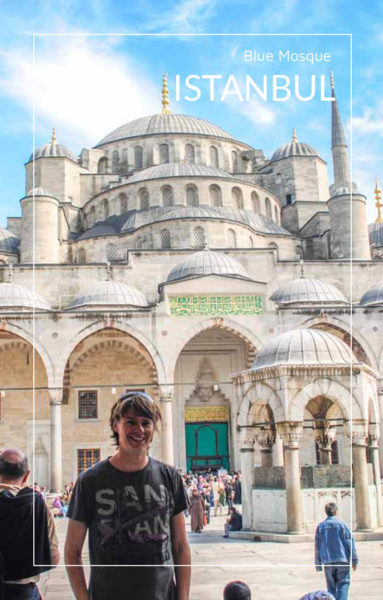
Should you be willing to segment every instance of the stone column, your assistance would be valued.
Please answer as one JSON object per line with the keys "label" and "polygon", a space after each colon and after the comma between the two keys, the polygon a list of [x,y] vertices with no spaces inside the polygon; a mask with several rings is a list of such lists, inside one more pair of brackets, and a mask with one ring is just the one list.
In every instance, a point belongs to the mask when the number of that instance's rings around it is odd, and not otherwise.
{"label": "stone column", "polygon": [[261,466],[266,467],[273,467],[273,447],[275,440],[275,429],[270,428],[270,429],[261,430],[256,432],[255,438],[261,448]]}
{"label": "stone column", "polygon": [[[383,378],[377,380],[378,403],[380,410],[380,440],[383,440]],[[383,473],[383,443],[381,443],[379,448],[380,466],[380,472]]]}
{"label": "stone column", "polygon": [[369,492],[368,470],[366,453],[367,441],[367,424],[353,425],[353,429],[351,433],[352,444],[353,475],[355,490],[355,502],[357,526],[357,530],[372,530],[372,525]]}
{"label": "stone column", "polygon": [[162,444],[162,460],[167,464],[174,465],[174,454],[173,431],[173,416],[172,411],[173,391],[170,386],[161,386],[160,391],[160,399],[162,418],[161,432]]}
{"label": "stone column", "polygon": [[284,443],[285,455],[286,500],[287,520],[287,533],[294,534],[298,534],[303,532],[302,502],[301,493],[299,453],[299,442],[302,437],[303,429],[303,424],[300,422],[284,422],[282,423],[277,423],[277,430]]}
{"label": "stone column", "polygon": [[284,453],[283,442],[278,433],[276,433],[275,440],[275,442],[273,446],[273,466],[279,466],[284,467]]}
{"label": "stone column", "polygon": [[321,422],[314,427],[314,436],[316,443],[318,443],[320,455],[320,464],[327,465],[331,465],[332,463],[331,445],[335,438],[336,433],[336,429],[331,427],[328,422]]}
{"label": "stone column", "polygon": [[51,464],[50,491],[56,493],[62,492],[62,422],[61,417],[62,395],[62,389],[53,389],[49,390],[50,400],[50,421],[51,459]]}
{"label": "stone column", "polygon": [[371,460],[373,471],[374,479],[375,487],[376,485],[377,519],[378,527],[383,526],[383,514],[382,491],[381,475],[379,457],[379,448],[378,444],[379,436],[378,425],[374,425],[370,426],[368,440],[368,444]]}
{"label": "stone column", "polygon": [[251,428],[247,427],[241,429],[240,436],[240,449],[241,471],[242,475],[241,479],[242,487],[242,507],[243,529],[251,529],[252,525],[252,489],[254,481],[254,445],[255,431]]}

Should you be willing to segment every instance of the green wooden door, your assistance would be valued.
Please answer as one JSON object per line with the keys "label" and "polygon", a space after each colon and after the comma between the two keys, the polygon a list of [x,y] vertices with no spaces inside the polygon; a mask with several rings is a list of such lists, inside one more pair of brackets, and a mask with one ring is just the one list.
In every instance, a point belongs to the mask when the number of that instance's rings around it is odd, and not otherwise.
{"label": "green wooden door", "polygon": [[228,441],[228,423],[203,422],[205,423],[186,423],[186,444],[187,466],[187,471],[200,467],[210,467],[214,469],[223,468],[229,470]]}

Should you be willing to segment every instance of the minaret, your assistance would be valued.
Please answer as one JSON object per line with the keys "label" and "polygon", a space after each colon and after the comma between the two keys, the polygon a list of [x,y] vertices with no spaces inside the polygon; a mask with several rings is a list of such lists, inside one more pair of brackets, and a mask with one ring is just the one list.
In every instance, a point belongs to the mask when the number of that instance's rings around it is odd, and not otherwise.
{"label": "minaret", "polygon": [[167,79],[167,73],[163,73],[162,86],[162,113],[163,115],[167,115],[171,114],[171,112],[169,108],[169,97]]}
{"label": "minaret", "polygon": [[332,128],[331,133],[331,146],[333,162],[334,178],[334,187],[333,194],[335,190],[346,190],[350,191],[350,179],[348,163],[348,147],[346,141],[340,114],[338,104],[335,93],[334,77],[332,71],[330,73],[331,95],[334,99],[331,104],[331,108],[332,112],[331,117],[331,124]]}
{"label": "minaret", "polygon": [[361,260],[370,260],[371,256],[366,211],[366,197],[358,192],[356,185],[350,181],[347,146],[335,92],[334,79],[332,71],[330,75],[332,101],[331,116],[331,145],[333,161],[334,182],[330,187],[330,198],[327,203],[329,211],[331,232],[330,237],[330,259]]}

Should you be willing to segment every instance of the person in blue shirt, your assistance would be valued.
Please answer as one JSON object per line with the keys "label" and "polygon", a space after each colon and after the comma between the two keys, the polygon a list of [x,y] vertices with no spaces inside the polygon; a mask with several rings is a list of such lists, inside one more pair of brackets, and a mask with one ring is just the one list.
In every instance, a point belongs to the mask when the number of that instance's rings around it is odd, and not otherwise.
{"label": "person in blue shirt", "polygon": [[318,525],[315,536],[315,563],[317,571],[322,571],[322,565],[324,565],[327,589],[337,600],[347,600],[350,581],[350,562],[352,565],[352,569],[356,571],[358,560],[355,545],[351,532],[347,525],[337,517],[337,505],[333,502],[329,502],[325,507],[327,518]]}

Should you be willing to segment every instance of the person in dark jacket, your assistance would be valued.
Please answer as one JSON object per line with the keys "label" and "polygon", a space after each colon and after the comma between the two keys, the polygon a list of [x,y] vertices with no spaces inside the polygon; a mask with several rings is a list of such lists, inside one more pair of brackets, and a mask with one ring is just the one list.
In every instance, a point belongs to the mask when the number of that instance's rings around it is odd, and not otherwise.
{"label": "person in dark jacket", "polygon": [[225,538],[229,537],[229,532],[232,531],[240,531],[242,528],[242,516],[237,510],[235,507],[231,507],[233,508],[230,508],[230,516],[227,520],[225,526],[225,532],[223,536]]}
{"label": "person in dark jacket", "polygon": [[26,485],[29,474],[27,458],[19,449],[5,449],[0,456],[0,599],[5,600],[39,600],[40,596],[37,584],[40,573],[47,571],[59,562],[58,544],[53,517],[46,505],[42,495]]}

